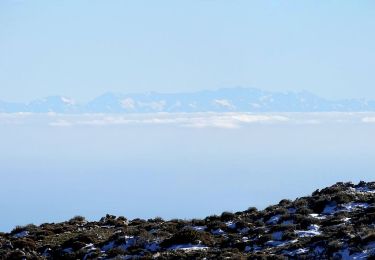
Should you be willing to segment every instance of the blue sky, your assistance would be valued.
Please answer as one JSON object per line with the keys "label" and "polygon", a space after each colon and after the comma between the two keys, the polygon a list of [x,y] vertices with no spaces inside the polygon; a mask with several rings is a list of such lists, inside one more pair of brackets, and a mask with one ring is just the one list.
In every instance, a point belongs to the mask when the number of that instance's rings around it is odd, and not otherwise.
{"label": "blue sky", "polygon": [[84,102],[107,91],[124,92],[143,92],[147,91],[176,92],[237,86],[254,87],[277,91],[294,90],[307,90],[328,98],[357,97],[375,98],[375,33],[375,1],[266,1],[214,0],[104,1],[83,1],[1,0],[0,5],[0,100],[25,101],[39,97],[58,94],[71,96]]}

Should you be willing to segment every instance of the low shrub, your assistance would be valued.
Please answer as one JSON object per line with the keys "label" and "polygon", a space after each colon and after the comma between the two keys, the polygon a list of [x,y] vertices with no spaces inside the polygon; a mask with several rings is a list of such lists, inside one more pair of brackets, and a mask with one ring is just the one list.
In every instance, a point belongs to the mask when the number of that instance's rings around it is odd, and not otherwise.
{"label": "low shrub", "polygon": [[348,203],[354,201],[355,201],[356,197],[354,194],[352,194],[345,192],[340,192],[332,197],[332,201],[334,201],[338,204],[343,204]]}
{"label": "low shrub", "polygon": [[97,238],[93,235],[87,234],[81,234],[69,239],[62,243],[62,248],[73,248],[73,250],[77,250],[85,246],[86,244],[95,243],[96,239]]}
{"label": "low shrub", "polygon": [[284,199],[280,201],[278,205],[284,207],[288,207],[288,206],[292,205],[292,201],[288,199]]}
{"label": "low shrub", "polygon": [[206,224],[204,220],[198,219],[192,219],[191,222],[192,225],[197,226],[205,226],[205,224]]}
{"label": "low shrub", "polygon": [[68,221],[70,225],[71,224],[80,224],[86,221],[85,217],[81,216],[75,216]]}
{"label": "low shrub", "polygon": [[308,207],[309,204],[307,199],[305,198],[299,198],[293,203],[294,205],[294,207],[298,208],[296,209],[304,207]]}
{"label": "low shrub", "polygon": [[235,219],[235,214],[234,214],[230,212],[223,212],[220,217],[220,220],[223,221],[230,221]]}
{"label": "low shrub", "polygon": [[36,248],[36,244],[34,240],[27,238],[21,238],[23,239],[19,239],[15,240],[12,242],[14,247],[16,248],[28,250],[35,250]]}
{"label": "low shrub", "polygon": [[305,207],[301,207],[303,208],[297,208],[296,213],[302,215],[308,215],[314,213],[314,211],[309,208]]}
{"label": "low shrub", "polygon": [[126,250],[121,247],[114,247],[116,248],[112,248],[106,252],[108,257],[111,258],[122,256],[125,256],[126,254]]}
{"label": "low shrub", "polygon": [[174,245],[187,244],[197,244],[201,243],[205,245],[211,245],[213,240],[212,239],[209,233],[205,232],[199,232],[194,230],[188,229],[187,229],[179,231],[170,238],[164,240],[160,245],[161,247],[166,248],[170,247]]}
{"label": "low shrub", "polygon": [[12,235],[14,235],[18,233],[22,232],[26,230],[26,226],[17,226],[9,233]]}
{"label": "low shrub", "polygon": [[223,222],[216,220],[218,221],[212,221],[207,223],[207,230],[211,231],[213,230],[222,229],[226,229],[227,226]]}
{"label": "low shrub", "polygon": [[19,250],[14,250],[16,251],[13,251],[7,254],[4,259],[11,260],[16,260],[25,259],[25,253]]}
{"label": "low shrub", "polygon": [[249,207],[248,209],[243,212],[247,213],[251,213],[249,214],[254,213],[258,211],[256,207]]}

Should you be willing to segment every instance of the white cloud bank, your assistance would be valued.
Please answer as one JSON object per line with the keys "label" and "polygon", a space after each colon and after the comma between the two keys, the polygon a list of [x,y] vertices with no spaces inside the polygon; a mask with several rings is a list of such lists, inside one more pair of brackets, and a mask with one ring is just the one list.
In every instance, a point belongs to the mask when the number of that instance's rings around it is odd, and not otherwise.
{"label": "white cloud bank", "polygon": [[[229,112],[225,113],[161,113],[139,114],[81,114],[71,115],[50,113],[46,114],[20,113],[6,114],[8,113],[0,113],[0,125],[7,125],[11,124],[16,125],[48,125],[52,127],[96,126],[127,125],[168,125],[178,127],[201,128],[215,128],[234,129],[259,124],[266,124],[270,125],[277,124],[289,124],[318,126],[324,124],[364,124],[375,123],[375,113],[258,113],[246,113]],[[124,103],[130,110],[133,104],[128,100]]]}
{"label": "white cloud bank", "polygon": [[202,128],[212,127],[217,128],[224,128],[231,129],[238,128],[247,124],[260,123],[280,123],[289,121],[289,118],[285,116],[275,115],[262,115],[239,113],[205,113],[183,114],[155,113],[157,114],[135,115],[87,115],[71,117],[71,118],[58,119],[49,123],[50,126],[61,127],[80,125],[93,126],[120,125],[173,125],[181,127]]}
{"label": "white cloud bank", "polygon": [[375,116],[373,117],[364,117],[362,120],[362,122],[367,123],[375,123]]}

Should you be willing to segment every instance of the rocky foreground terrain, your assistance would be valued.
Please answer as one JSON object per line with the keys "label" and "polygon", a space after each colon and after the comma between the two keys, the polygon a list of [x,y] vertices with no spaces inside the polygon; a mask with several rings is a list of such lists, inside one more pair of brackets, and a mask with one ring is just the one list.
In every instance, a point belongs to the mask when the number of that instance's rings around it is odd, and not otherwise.
{"label": "rocky foreground terrain", "polygon": [[375,182],[367,183],[361,182],[357,185],[350,183],[338,183],[330,187],[315,191],[311,196],[299,198],[294,201],[284,200],[263,210],[252,208],[236,213],[225,212],[218,216],[209,216],[203,219],[183,220],[176,219],[167,221],[159,218],[145,220],[141,219],[128,220],[124,217],[106,216],[98,221],[90,222],[81,217],[75,217],[64,223],[47,223],[39,226],[31,225],[16,228],[9,233],[0,233],[0,259],[150,259],[154,258],[165,259],[247,259],[375,259]]}

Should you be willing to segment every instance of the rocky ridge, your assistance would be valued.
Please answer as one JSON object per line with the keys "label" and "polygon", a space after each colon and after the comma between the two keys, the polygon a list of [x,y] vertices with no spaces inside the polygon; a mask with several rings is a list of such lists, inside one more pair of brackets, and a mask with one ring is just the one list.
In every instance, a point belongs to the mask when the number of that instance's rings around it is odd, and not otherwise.
{"label": "rocky ridge", "polygon": [[97,221],[90,222],[79,216],[62,223],[47,223],[39,226],[29,225],[15,228],[9,233],[0,233],[0,259],[196,259],[355,259],[375,259],[375,182],[361,182],[357,185],[350,183],[341,183],[313,192],[311,196],[302,197],[295,200],[282,200],[276,205],[270,206],[263,210],[252,208],[234,213],[226,212],[201,219],[183,220],[175,219],[167,221],[159,218],[145,220],[141,219],[128,220],[124,217],[108,215]]}

